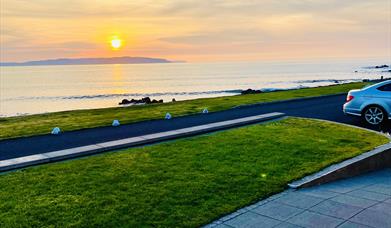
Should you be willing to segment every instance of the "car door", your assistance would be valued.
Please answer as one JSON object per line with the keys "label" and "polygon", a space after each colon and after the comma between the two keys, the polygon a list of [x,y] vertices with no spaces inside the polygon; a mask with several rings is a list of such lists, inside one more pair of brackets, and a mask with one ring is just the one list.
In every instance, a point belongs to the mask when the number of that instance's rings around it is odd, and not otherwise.
{"label": "car door", "polygon": [[391,118],[391,81],[390,83],[383,85],[377,88],[376,97],[379,97],[377,98],[381,99],[381,103],[385,104],[386,106],[385,108],[388,114],[388,117]]}

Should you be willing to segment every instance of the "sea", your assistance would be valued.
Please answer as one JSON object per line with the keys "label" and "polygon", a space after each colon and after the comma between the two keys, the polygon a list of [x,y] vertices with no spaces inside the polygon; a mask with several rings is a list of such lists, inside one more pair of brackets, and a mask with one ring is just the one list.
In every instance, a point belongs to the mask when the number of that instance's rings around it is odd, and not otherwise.
{"label": "sea", "polygon": [[219,62],[207,63],[177,63],[82,65],[34,66],[10,67],[0,67],[0,117],[5,117],[81,109],[90,109],[112,107],[118,107],[122,99],[139,99],[147,96],[153,99],[162,99],[166,102],[171,102],[173,98],[177,101],[200,98],[238,95],[241,91],[249,88],[270,91],[323,86],[360,81],[364,79],[377,79],[382,76],[386,78],[391,77],[390,67],[380,68],[374,67],[381,65],[390,65],[391,59],[376,59],[288,61]]}

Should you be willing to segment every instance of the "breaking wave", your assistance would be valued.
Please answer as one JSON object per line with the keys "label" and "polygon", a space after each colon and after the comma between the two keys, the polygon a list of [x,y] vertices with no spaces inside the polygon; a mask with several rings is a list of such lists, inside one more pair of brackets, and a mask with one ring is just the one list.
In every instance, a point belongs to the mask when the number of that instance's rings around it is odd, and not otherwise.
{"label": "breaking wave", "polygon": [[[150,97],[154,98],[157,97],[168,97],[183,96],[196,98],[198,96],[204,96],[233,95],[240,94],[243,89],[234,89],[232,90],[203,91],[189,92],[171,92],[149,93],[120,93],[106,94],[86,95],[64,96],[36,96],[30,97],[22,96],[9,99],[10,100],[38,100],[42,99],[47,100],[73,100],[96,99],[125,98]],[[297,89],[304,88],[322,86],[324,85],[341,84],[362,81],[362,79],[317,79],[315,80],[307,80],[285,81],[281,81],[269,82],[268,84],[273,85],[270,87],[265,86],[260,88],[251,88],[254,89],[259,89],[264,92],[269,92],[276,91]],[[274,87],[272,86],[280,83],[280,86]]]}

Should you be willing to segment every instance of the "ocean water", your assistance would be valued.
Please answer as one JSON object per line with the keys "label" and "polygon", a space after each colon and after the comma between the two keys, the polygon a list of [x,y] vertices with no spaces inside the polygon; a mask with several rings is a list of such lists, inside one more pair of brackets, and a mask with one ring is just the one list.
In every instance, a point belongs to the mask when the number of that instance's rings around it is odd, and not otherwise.
{"label": "ocean water", "polygon": [[209,97],[237,95],[241,90],[250,88],[265,90],[288,89],[306,87],[312,87],[380,78],[381,76],[390,77],[389,68],[374,69],[369,66],[390,64],[389,60],[377,60],[304,61],[292,62],[240,62],[218,63],[186,63],[152,64],[98,65],[39,66],[25,67],[0,67],[0,116],[12,116],[80,109],[116,107],[122,99],[140,98],[148,96],[152,99],[163,99],[166,103],[173,99],[182,100]]}

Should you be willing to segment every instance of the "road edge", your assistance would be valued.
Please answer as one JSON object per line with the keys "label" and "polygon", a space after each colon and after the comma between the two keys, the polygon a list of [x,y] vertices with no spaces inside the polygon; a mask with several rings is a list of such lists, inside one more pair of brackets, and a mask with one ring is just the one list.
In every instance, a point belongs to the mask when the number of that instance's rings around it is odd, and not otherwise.
{"label": "road edge", "polygon": [[8,171],[35,165],[53,162],[67,159],[89,155],[136,146],[145,145],[158,142],[207,133],[246,125],[275,120],[284,117],[285,113],[274,112],[265,114],[230,120],[201,125],[185,128],[163,132],[128,138],[84,146],[38,154],[5,160],[0,161],[0,172]]}
{"label": "road edge", "polygon": [[[274,104],[293,102],[300,101],[311,100],[315,99],[331,97],[345,95],[347,94],[347,92],[343,92],[341,93],[331,94],[318,96],[304,97],[296,98],[281,100],[266,102],[262,102],[251,104],[247,104],[235,106],[228,109],[221,110],[217,111],[210,111],[211,114],[215,113],[228,111],[243,108],[249,108],[259,106]],[[37,135],[32,135],[15,137],[0,139],[0,141],[17,140],[21,138],[30,138],[43,136],[50,135],[48,134],[35,134]],[[159,118],[155,118],[157,119],[151,119],[134,122],[122,124],[122,126],[130,125],[140,123],[163,120]],[[101,126],[89,128],[85,128],[74,130],[67,131],[65,132],[70,132],[85,131],[91,129],[95,129],[111,127],[108,125],[106,126]],[[192,113],[192,114],[176,116],[172,119],[181,118],[201,115],[203,114],[197,113]]]}

